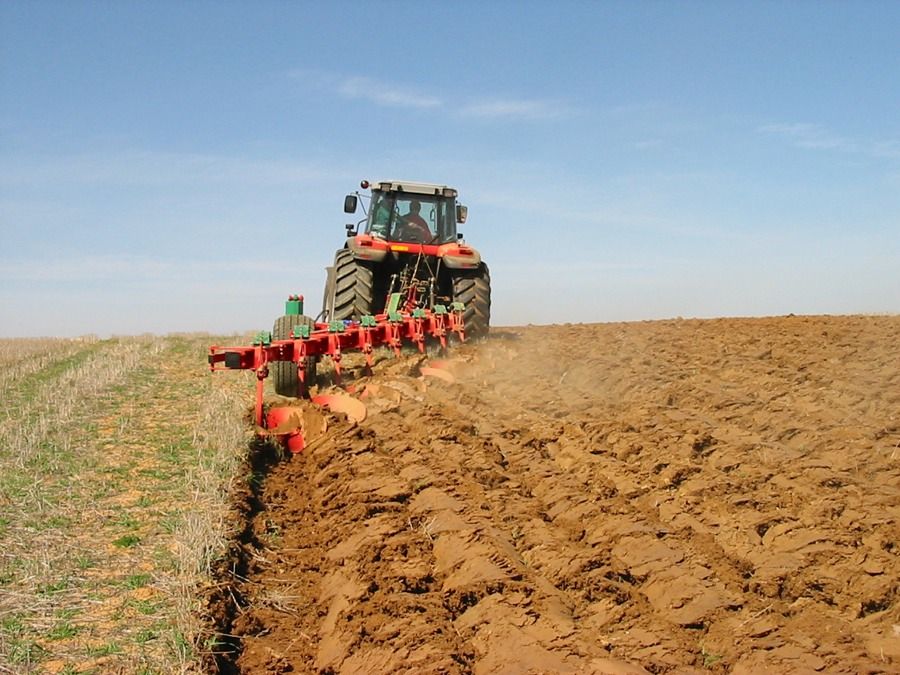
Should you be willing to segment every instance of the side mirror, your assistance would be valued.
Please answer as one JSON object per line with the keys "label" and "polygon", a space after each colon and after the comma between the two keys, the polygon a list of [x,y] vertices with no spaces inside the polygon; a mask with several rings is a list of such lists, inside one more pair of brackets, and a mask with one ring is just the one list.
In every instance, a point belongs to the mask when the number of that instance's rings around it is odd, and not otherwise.
{"label": "side mirror", "polygon": [[459,204],[456,207],[456,217],[457,223],[462,224],[466,223],[467,215],[467,206]]}
{"label": "side mirror", "polygon": [[356,234],[356,225],[352,223],[349,223],[345,225],[346,232],[347,230],[347,235],[348,237],[353,236]]}
{"label": "side mirror", "polygon": [[351,194],[346,196],[344,202],[344,212],[350,214],[356,212],[358,203],[358,200],[356,195]]}

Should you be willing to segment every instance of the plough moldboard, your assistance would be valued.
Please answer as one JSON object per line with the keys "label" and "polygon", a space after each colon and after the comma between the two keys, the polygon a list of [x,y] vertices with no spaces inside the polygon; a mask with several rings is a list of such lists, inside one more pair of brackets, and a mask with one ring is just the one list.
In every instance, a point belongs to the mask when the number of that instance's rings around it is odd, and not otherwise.
{"label": "plough moldboard", "polygon": [[[414,345],[424,354],[428,340],[436,341],[442,349],[446,349],[449,335],[455,334],[461,342],[465,340],[463,303],[454,302],[450,307],[435,305],[433,309],[416,308],[411,311],[391,310],[383,314],[362,316],[359,321],[314,322],[303,315],[303,296],[291,295],[286,303],[286,316],[297,316],[297,321],[289,339],[274,340],[269,332],[258,333],[250,346],[210,346],[208,360],[211,371],[230,370],[252,370],[256,375],[255,419],[257,426],[278,437],[289,450],[298,451],[303,448],[303,415],[300,407],[286,406],[264,413],[264,383],[270,373],[269,364],[275,362],[295,363],[297,370],[297,398],[309,398],[307,377],[309,364],[318,362],[324,355],[333,363],[335,383],[340,385],[342,355],[346,352],[358,352],[365,356],[367,370],[371,372],[375,347],[387,347],[399,355],[404,345]],[[337,410],[349,406],[351,418],[353,404],[343,403],[333,395],[312,396],[312,403]]]}

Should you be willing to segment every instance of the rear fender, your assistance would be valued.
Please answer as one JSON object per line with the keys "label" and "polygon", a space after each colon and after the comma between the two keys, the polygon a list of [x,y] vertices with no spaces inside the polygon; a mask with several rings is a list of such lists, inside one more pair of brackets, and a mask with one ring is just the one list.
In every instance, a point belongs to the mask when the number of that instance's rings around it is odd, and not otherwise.
{"label": "rear fender", "polygon": [[443,260],[443,264],[449,269],[459,270],[462,269],[476,269],[481,266],[482,259],[480,253],[475,249],[465,244],[455,243],[448,243],[438,247],[437,255]]}
{"label": "rear fender", "polygon": [[347,239],[347,246],[352,252],[356,259],[378,263],[382,262],[389,251],[389,247],[387,242],[367,234],[359,234]]}

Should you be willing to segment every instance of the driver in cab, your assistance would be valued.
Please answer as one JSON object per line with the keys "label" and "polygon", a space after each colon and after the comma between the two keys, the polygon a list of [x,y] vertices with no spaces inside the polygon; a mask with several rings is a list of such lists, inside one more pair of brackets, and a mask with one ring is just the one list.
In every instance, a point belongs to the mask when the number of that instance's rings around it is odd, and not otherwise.
{"label": "driver in cab", "polygon": [[404,239],[425,243],[430,242],[433,236],[427,225],[426,221],[420,216],[421,204],[419,201],[414,200],[410,202],[409,213],[402,217],[403,225],[402,235]]}

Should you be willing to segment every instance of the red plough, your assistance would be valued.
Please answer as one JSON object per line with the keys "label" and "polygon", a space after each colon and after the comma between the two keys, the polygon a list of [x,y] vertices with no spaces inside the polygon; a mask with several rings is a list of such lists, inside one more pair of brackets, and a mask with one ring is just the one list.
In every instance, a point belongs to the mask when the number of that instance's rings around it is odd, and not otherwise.
{"label": "red plough", "polygon": [[461,341],[465,340],[464,319],[464,306],[456,301],[448,308],[440,304],[431,309],[418,308],[411,311],[392,311],[376,315],[365,315],[358,321],[313,322],[302,315],[302,296],[293,296],[288,300],[286,315],[298,317],[289,339],[274,340],[269,332],[259,333],[251,346],[210,346],[208,359],[211,371],[241,369],[254,371],[257,378],[255,409],[256,424],[262,428],[265,423],[263,410],[264,382],[270,372],[269,363],[284,362],[295,364],[297,376],[297,390],[295,394],[298,398],[308,398],[308,377],[321,357],[328,356],[333,364],[335,380],[340,383],[342,356],[344,352],[362,352],[365,356],[367,370],[373,365],[373,352],[376,347],[388,347],[398,355],[404,344],[414,345],[424,354],[427,339],[435,340],[446,349],[448,336],[455,333]]}

